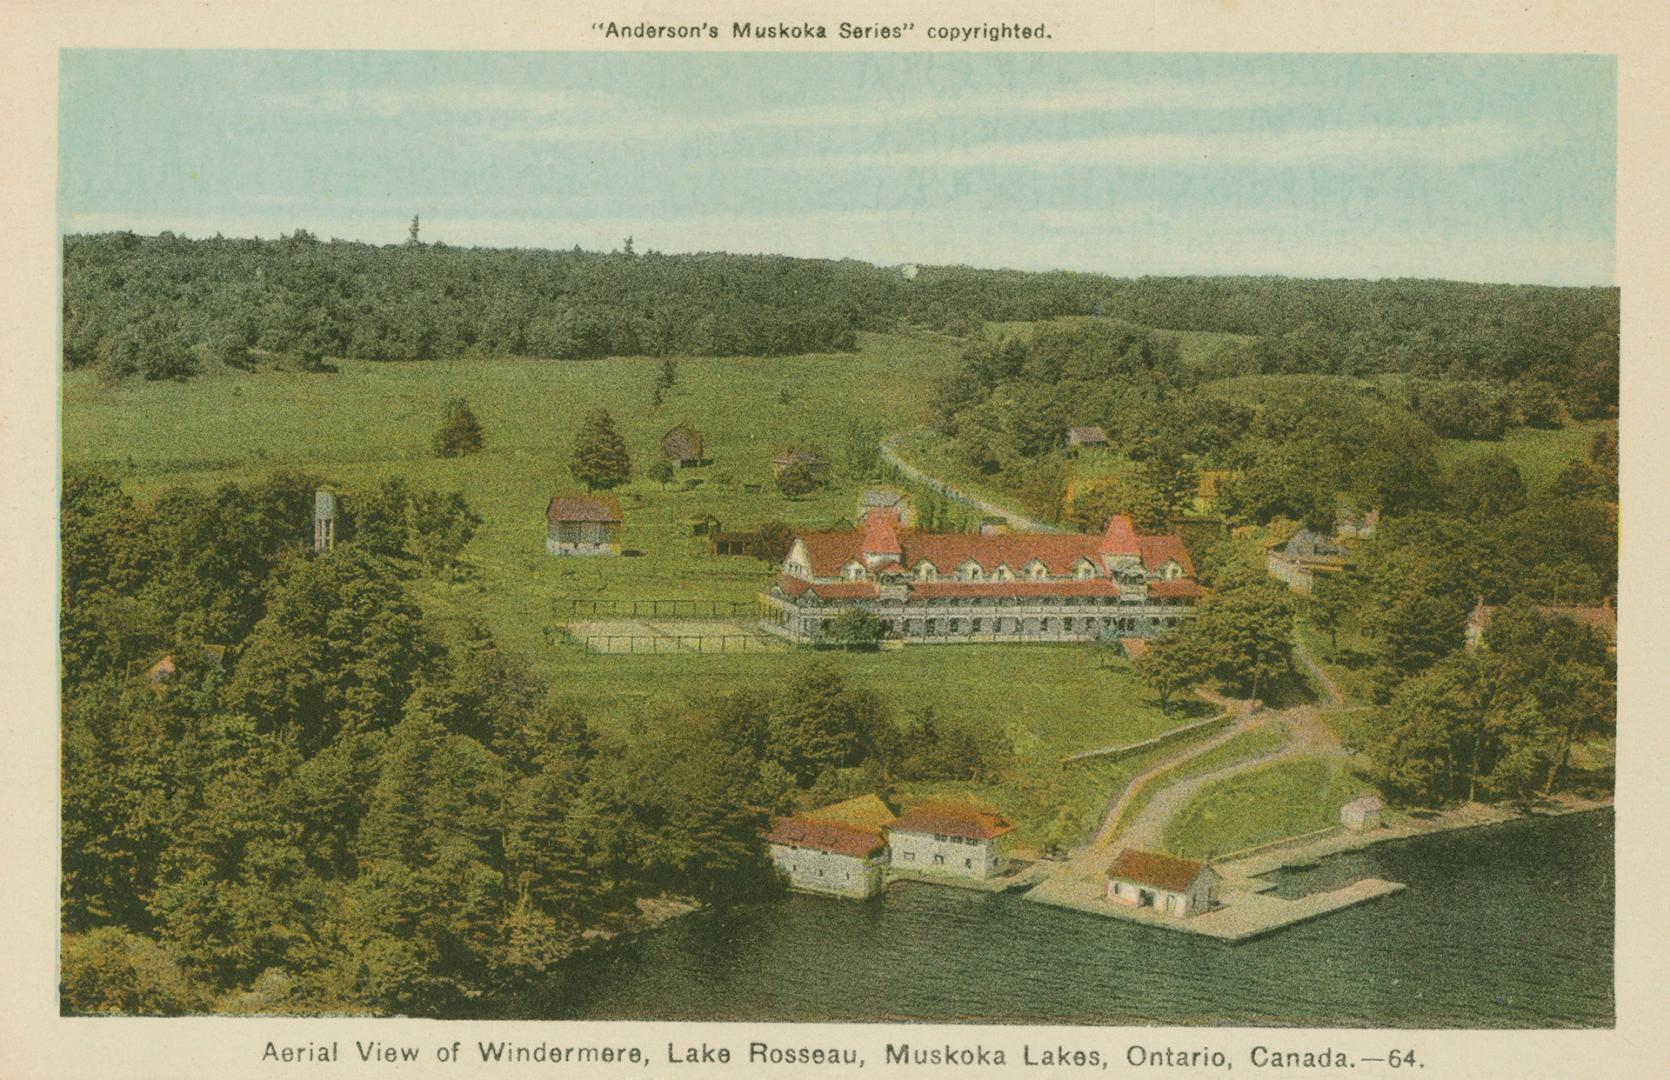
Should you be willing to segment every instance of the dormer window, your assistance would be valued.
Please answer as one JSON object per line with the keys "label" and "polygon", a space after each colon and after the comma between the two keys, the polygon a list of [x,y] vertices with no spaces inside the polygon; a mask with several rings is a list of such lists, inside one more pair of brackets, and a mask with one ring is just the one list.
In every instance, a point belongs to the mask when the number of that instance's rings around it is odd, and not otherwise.
{"label": "dormer window", "polygon": [[994,572],[992,576],[997,580],[1002,581],[1009,581],[1013,580],[1015,575],[1009,567],[1005,564],[1000,564]]}
{"label": "dormer window", "polygon": [[1034,560],[1026,566],[1025,571],[1027,577],[1033,580],[1044,580],[1048,575],[1047,569],[1041,561]]}
{"label": "dormer window", "polygon": [[1165,565],[1163,569],[1163,577],[1167,580],[1176,580],[1182,576],[1182,567],[1174,560],[1169,560]]}
{"label": "dormer window", "polygon": [[971,560],[958,567],[957,575],[960,580],[974,582],[981,581],[984,575],[983,571],[979,564]]}
{"label": "dormer window", "polygon": [[847,564],[842,573],[842,579],[849,582],[864,581],[867,577],[867,569],[861,564],[855,562]]}
{"label": "dormer window", "polygon": [[1096,568],[1094,564],[1087,559],[1080,559],[1075,563],[1074,570],[1074,577],[1078,580],[1087,580],[1096,576]]}
{"label": "dormer window", "polygon": [[931,582],[937,580],[938,572],[936,567],[930,562],[924,561],[919,563],[916,569],[916,575],[919,580],[926,582]]}

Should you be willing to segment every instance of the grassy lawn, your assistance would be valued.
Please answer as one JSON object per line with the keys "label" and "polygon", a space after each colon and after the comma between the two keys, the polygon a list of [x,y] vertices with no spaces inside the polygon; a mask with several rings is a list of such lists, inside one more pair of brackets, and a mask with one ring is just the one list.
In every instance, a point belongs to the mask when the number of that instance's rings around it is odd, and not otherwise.
{"label": "grassy lawn", "polygon": [[1447,470],[1462,461],[1495,453],[1505,454],[1515,462],[1528,489],[1544,488],[1551,484],[1562,468],[1572,460],[1585,459],[1594,433],[1601,430],[1616,431],[1616,420],[1591,420],[1572,423],[1562,428],[1549,430],[1526,428],[1511,429],[1501,441],[1444,440],[1439,462]]}
{"label": "grassy lawn", "polygon": [[1151,780],[1129,803],[1122,814],[1121,827],[1137,818],[1155,795],[1169,785],[1275,751],[1285,743],[1285,736],[1278,727],[1265,727],[1247,731],[1204,753],[1185,760]]}
{"label": "grassy lawn", "polygon": [[1339,807],[1363,790],[1363,785],[1346,770],[1320,758],[1310,757],[1282,761],[1219,781],[1199,792],[1167,826],[1161,845],[1168,852],[1184,857],[1211,858],[1271,841],[1320,829],[1337,823]]}
{"label": "grassy lawn", "polygon": [[[341,362],[337,374],[226,373],[175,385],[132,381],[104,387],[88,372],[70,372],[64,379],[62,421],[65,464],[109,464],[124,470],[126,490],[144,500],[177,483],[197,487],[256,477],[280,466],[317,470],[349,493],[400,475],[417,489],[462,490],[484,522],[464,554],[475,576],[463,585],[424,584],[421,596],[435,614],[482,617],[502,640],[532,657],[553,676],[567,667],[550,657],[547,636],[566,617],[569,598],[749,600],[774,576],[758,559],[714,557],[688,535],[684,520],[695,511],[715,514],[726,528],[748,528],[770,518],[813,527],[852,517],[864,478],[840,475],[840,456],[849,416],[873,420],[881,431],[917,426],[926,419],[927,385],[953,361],[958,343],[932,335],[864,335],[858,353],[784,358],[692,358],[680,362],[678,383],[658,410],[649,401],[659,360],[639,357],[580,362],[462,359],[412,363]],[[566,469],[579,420],[596,407],[609,407],[641,471],[654,460],[660,433],[685,418],[704,432],[710,467],[684,471],[668,489],[640,477],[619,492],[626,522],[622,545],[643,555],[603,560],[555,559],[543,552],[545,505],[553,492],[577,490]],[[771,484],[770,457],[789,440],[820,443],[835,457],[836,475],[828,490],[789,501]],[[447,399],[466,398],[486,428],[487,451],[462,459],[436,459],[429,448]]]}
{"label": "grassy lawn", "polygon": [[[1070,848],[1089,839],[1126,782],[1188,744],[1208,736],[1197,735],[1117,761],[1093,761],[1062,769],[1051,760],[1032,759],[998,782],[982,785],[944,783],[907,785],[896,793],[906,800],[929,794],[971,792],[1000,810],[1016,827],[1014,842],[1022,847],[1041,849],[1052,844]],[[1188,721],[1174,718],[1174,724]]]}
{"label": "grassy lawn", "polygon": [[[847,416],[872,417],[886,430],[918,426],[927,419],[923,386],[951,364],[959,343],[935,336],[867,335],[857,354],[765,359],[686,359],[662,409],[649,408],[658,361],[647,357],[559,363],[524,360],[465,360],[394,364],[344,361],[338,374],[229,373],[182,384],[130,382],[104,387],[84,371],[67,374],[62,398],[65,464],[103,463],[123,470],[127,491],[144,500],[177,483],[197,487],[257,477],[279,466],[316,469],[349,492],[400,475],[417,488],[460,489],[485,521],[464,553],[474,572],[461,582],[418,578],[413,592],[443,627],[481,618],[506,645],[522,653],[603,727],[656,719],[678,699],[748,685],[774,686],[809,652],[601,657],[562,643],[553,633],[569,618],[568,599],[682,598],[748,601],[775,576],[759,559],[713,557],[685,534],[684,518],[701,509],[740,529],[771,518],[814,526],[852,517],[864,479],[837,475],[831,489],[800,500],[785,500],[770,483],[769,459],[778,445],[794,439],[823,443],[838,456]],[[1125,667],[1099,669],[1085,648],[994,645],[913,649],[877,654],[825,654],[859,683],[875,688],[904,714],[931,703],[945,716],[1009,729],[1024,760],[1049,764],[1068,752],[1147,738],[1179,723],[1150,705]],[[686,417],[703,431],[712,465],[686,472],[669,490],[640,479],[620,492],[627,522],[624,546],[644,554],[614,559],[558,559],[545,555],[543,510],[551,493],[575,488],[565,472],[574,430],[586,411],[609,406],[640,468],[652,461],[658,435]],[[487,451],[465,459],[436,459],[429,442],[449,397],[467,398],[487,430]]]}

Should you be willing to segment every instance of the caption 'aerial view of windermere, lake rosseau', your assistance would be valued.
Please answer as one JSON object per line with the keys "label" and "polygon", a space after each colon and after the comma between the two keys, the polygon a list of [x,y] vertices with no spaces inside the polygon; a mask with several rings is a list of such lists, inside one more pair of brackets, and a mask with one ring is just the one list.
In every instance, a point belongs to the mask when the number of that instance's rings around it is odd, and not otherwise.
{"label": "caption 'aerial view of windermere, lake rosseau'", "polygon": [[1600,56],[597,53],[518,54],[69,50],[61,90],[61,1014],[1522,1029],[1613,1027],[1620,303],[1613,277],[1616,65]]}

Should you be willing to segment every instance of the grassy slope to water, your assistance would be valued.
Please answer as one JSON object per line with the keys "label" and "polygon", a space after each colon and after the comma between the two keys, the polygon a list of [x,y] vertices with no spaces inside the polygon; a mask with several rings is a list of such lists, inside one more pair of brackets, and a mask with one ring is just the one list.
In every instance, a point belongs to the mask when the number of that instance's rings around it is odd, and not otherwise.
{"label": "grassy slope to water", "polygon": [[1196,794],[1167,826],[1161,843],[1164,850],[1184,857],[1211,858],[1289,836],[1301,834],[1336,824],[1339,807],[1360,792],[1361,786],[1343,766],[1334,766],[1322,758],[1307,757],[1281,761],[1215,782]]}

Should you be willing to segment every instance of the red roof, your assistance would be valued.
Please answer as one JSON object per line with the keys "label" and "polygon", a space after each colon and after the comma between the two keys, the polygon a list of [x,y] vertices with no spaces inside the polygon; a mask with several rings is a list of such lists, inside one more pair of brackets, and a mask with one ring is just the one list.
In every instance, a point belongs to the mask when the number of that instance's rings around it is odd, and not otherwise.
{"label": "red roof", "polygon": [[1079,560],[1088,560],[1101,569],[1101,557],[1106,554],[1139,556],[1148,570],[1158,571],[1168,559],[1175,559],[1189,577],[1194,571],[1180,538],[1173,536],[1137,536],[1126,517],[1115,517],[1104,535],[1064,533],[1012,533],[992,535],[965,533],[930,533],[897,529],[887,516],[871,512],[864,531],[804,532],[797,535],[807,553],[813,578],[837,578],[847,564],[863,561],[863,553],[900,554],[904,566],[913,568],[926,560],[942,573],[950,573],[971,560],[988,575],[1004,564],[1017,573],[1037,559],[1051,575],[1068,575]]}
{"label": "red roof", "polygon": [[1152,597],[1200,598],[1206,596],[1206,590],[1195,581],[1184,579],[1149,581],[1148,586],[1148,594]]}
{"label": "red roof", "polygon": [[898,512],[890,508],[875,508],[866,515],[865,529],[860,548],[861,552],[867,555],[900,554],[903,550],[895,528],[898,522]]}
{"label": "red roof", "polygon": [[1141,535],[1136,538],[1144,566],[1150,570],[1158,570],[1169,560],[1175,560],[1180,566],[1186,576],[1192,577],[1194,572],[1192,565],[1181,538],[1175,535]]}
{"label": "red roof", "polygon": [[913,582],[910,591],[912,598],[930,599],[952,597],[1001,598],[1036,596],[1093,596],[1116,597],[1120,595],[1119,583],[1107,578],[1093,578],[1084,580],[1000,581],[964,582],[949,581]]}
{"label": "red roof", "polygon": [[1108,878],[1148,885],[1174,892],[1184,892],[1207,867],[1205,863],[1125,847],[1107,871]]}
{"label": "red roof", "polygon": [[766,837],[767,842],[801,848],[808,848],[856,858],[867,858],[883,848],[886,842],[878,831],[834,822],[803,817],[786,817],[778,820]]}
{"label": "red roof", "polygon": [[979,840],[990,840],[1012,831],[1015,827],[998,814],[964,803],[930,800],[918,804],[907,811],[891,826],[892,831],[910,833],[957,836]]}
{"label": "red roof", "polygon": [[1099,550],[1112,555],[1141,555],[1138,537],[1129,516],[1119,514],[1111,517],[1102,536]]}
{"label": "red roof", "polygon": [[553,496],[548,505],[547,518],[549,522],[583,522],[618,523],[622,520],[618,502],[612,498]]}

